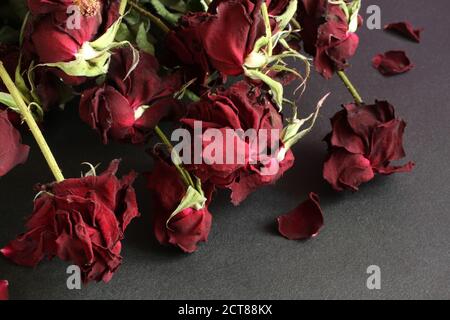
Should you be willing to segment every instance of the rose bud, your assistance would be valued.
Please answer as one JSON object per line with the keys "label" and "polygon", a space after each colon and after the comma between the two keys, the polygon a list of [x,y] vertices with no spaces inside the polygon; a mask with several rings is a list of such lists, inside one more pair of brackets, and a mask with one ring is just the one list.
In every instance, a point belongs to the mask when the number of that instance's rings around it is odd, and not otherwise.
{"label": "rose bud", "polygon": [[120,180],[115,176],[120,161],[114,160],[103,174],[97,177],[93,171],[87,176],[77,179],[70,179],[40,187],[41,191],[36,198],[33,212],[26,225],[27,231],[8,244],[1,252],[6,257],[20,265],[34,267],[43,259],[57,257],[65,261],[71,261],[80,267],[82,275],[82,279],[85,283],[94,280],[108,282],[122,262],[121,251],[121,241],[124,236],[124,232],[131,220],[139,215],[137,207],[135,192],[132,185],[136,175],[134,171]]}
{"label": "rose bud", "polygon": [[106,81],[103,85],[86,90],[82,95],[79,109],[82,120],[101,133],[103,141],[106,144],[110,138],[118,141],[136,143],[144,143],[149,133],[163,118],[175,116],[182,110],[182,104],[172,97],[180,85],[179,79],[173,76],[162,78],[158,75],[159,65],[154,57],[144,52],[140,52],[140,59],[136,69],[127,76],[132,64],[132,51],[127,49],[118,49],[113,55]]}
{"label": "rose bud", "polygon": [[[327,79],[331,78],[335,71],[344,70],[348,65],[348,60],[354,55],[359,44],[359,38],[355,33],[358,26],[361,22],[361,18],[358,14],[360,0],[355,0],[345,4],[335,4],[331,3],[326,0],[319,0],[315,1],[301,0],[299,4],[299,13],[298,20],[302,27],[301,35],[305,51],[315,57],[314,62],[316,69],[321,75]],[[350,16],[348,17],[341,6],[347,5]]]}
{"label": "rose bud", "polygon": [[8,281],[4,280],[0,280],[0,301],[8,300],[9,298],[8,289],[8,285],[9,287]]}
{"label": "rose bud", "polygon": [[376,173],[386,175],[398,172],[410,172],[415,164],[410,162],[402,166],[393,166],[389,163],[406,157],[402,140],[406,123],[402,120],[395,118],[394,107],[386,101],[376,101],[374,105],[362,105],[348,104],[331,119],[332,131],[326,139],[329,146],[329,156],[324,165],[323,173],[324,177],[332,186],[335,190],[340,191],[347,189],[357,191],[359,185],[372,179]]}
{"label": "rose bud", "polygon": [[11,123],[8,116],[8,111],[0,111],[0,177],[5,175],[17,165],[25,163],[28,157],[29,151],[29,146],[21,144],[21,136],[19,132]]}
{"label": "rose bud", "polygon": [[[294,157],[290,150],[284,150],[282,144],[279,140],[283,125],[282,118],[269,96],[256,87],[244,81],[240,81],[225,90],[219,90],[214,94],[204,95],[200,101],[189,106],[187,115],[180,120],[195,134],[196,123],[202,122],[202,128],[201,137],[194,137],[202,143],[204,151],[209,150],[208,146],[211,142],[211,138],[204,133],[209,129],[218,130],[224,138],[222,144],[218,146],[214,157],[206,151],[201,154],[194,153],[194,158],[203,159],[202,164],[193,164],[186,167],[204,182],[209,182],[221,188],[228,188],[232,190],[231,200],[236,205],[242,201],[252,192],[261,186],[274,183],[293,165]],[[252,138],[238,133],[243,133],[251,131],[255,133]],[[259,144],[265,144],[265,150],[259,148]],[[226,132],[232,129],[231,136]],[[198,161],[192,161],[189,163],[198,163]],[[229,145],[236,147],[230,149]]]}
{"label": "rose bud", "polygon": [[[198,243],[207,241],[211,227],[212,217],[208,209],[208,204],[211,198],[212,188],[208,188],[207,197],[204,196],[202,190],[199,191],[192,188],[187,189],[180,177],[177,169],[160,158],[156,156],[156,162],[153,171],[147,175],[148,181],[148,187],[152,194],[153,204],[153,226],[155,235],[158,241],[162,244],[170,244],[178,247],[186,253],[191,253],[197,250]],[[195,201],[189,201],[186,199],[198,199]],[[189,203],[187,206],[182,203]]]}

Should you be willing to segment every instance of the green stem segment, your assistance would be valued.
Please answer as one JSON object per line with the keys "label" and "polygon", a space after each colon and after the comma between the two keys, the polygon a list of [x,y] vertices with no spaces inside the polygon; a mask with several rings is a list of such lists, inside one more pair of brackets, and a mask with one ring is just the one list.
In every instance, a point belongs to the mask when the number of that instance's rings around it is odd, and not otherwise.
{"label": "green stem segment", "polygon": [[363,101],[360,95],[349,79],[344,72],[345,71],[337,71],[337,73],[340,78],[343,82],[350,93],[353,97],[356,103],[358,104],[362,104],[364,102]]}
{"label": "green stem segment", "polygon": [[64,180],[64,177],[49,147],[32,114],[28,108],[22,97],[22,96],[4,67],[3,63],[0,60],[0,76],[3,82],[7,88],[18,107],[23,118],[27,124],[34,137],[52,172],[57,182],[60,182]]}
{"label": "green stem segment", "polygon": [[196,187],[188,171],[182,167],[181,162],[181,161],[176,153],[172,154],[173,146],[170,141],[161,129],[157,126],[153,129],[159,138],[167,147],[171,156],[175,156],[177,158],[173,162],[186,186],[187,187],[191,186],[195,188]]}
{"label": "green stem segment", "polygon": [[268,40],[267,51],[268,51],[267,54],[270,58],[272,55],[273,48],[272,37],[272,32],[270,22],[267,5],[266,4],[264,1],[261,6],[261,10],[264,21],[265,26],[266,36]]}
{"label": "green stem segment", "polygon": [[130,6],[141,14],[149,18],[151,22],[158,26],[166,35],[169,31],[170,33],[170,28],[158,17],[153,14],[139,5],[133,0],[129,0],[129,2],[128,2]]}

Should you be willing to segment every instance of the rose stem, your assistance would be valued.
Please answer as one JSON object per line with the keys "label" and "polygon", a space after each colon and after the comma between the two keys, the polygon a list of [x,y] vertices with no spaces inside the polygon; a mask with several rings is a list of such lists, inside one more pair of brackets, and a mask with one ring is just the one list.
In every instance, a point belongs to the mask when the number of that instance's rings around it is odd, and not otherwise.
{"label": "rose stem", "polygon": [[[179,156],[175,154],[176,158],[173,162],[173,163],[179,172],[183,181],[188,188],[190,186],[195,187],[195,185],[190,175],[181,165],[181,160],[177,157]],[[153,129],[163,143],[167,146],[172,157],[172,155],[173,146],[170,141],[161,129],[157,126]]]}
{"label": "rose stem", "polygon": [[64,177],[49,147],[32,114],[28,108],[21,95],[19,91],[15,85],[4,67],[2,61],[0,61],[0,76],[11,95],[18,107],[20,111],[23,118],[27,124],[34,137],[52,172],[57,182],[60,182],[64,180]]}
{"label": "rose stem", "polygon": [[353,97],[356,103],[358,104],[362,104],[364,102],[363,101],[360,95],[349,79],[344,72],[345,71],[337,71],[337,73],[340,78],[343,82],[350,93]]}
{"label": "rose stem", "polygon": [[264,20],[266,35],[268,39],[268,43],[267,48],[268,50],[267,54],[270,58],[272,55],[272,45],[273,47],[272,40],[272,33],[269,16],[267,6],[265,2],[263,2],[261,6],[262,15]]}
{"label": "rose stem", "polygon": [[168,33],[171,29],[159,18],[139,5],[133,0],[129,0],[129,5],[134,9],[143,15],[147,17],[165,33]]}

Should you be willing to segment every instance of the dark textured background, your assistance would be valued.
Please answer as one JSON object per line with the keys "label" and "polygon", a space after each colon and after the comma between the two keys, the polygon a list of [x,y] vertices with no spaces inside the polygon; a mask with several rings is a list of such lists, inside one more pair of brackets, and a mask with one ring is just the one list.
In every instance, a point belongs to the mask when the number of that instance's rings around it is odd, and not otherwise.
{"label": "dark textured background", "polygon": [[[334,193],[321,177],[321,169],[326,147],[320,140],[330,129],[328,118],[339,109],[340,104],[352,99],[337,78],[327,82],[315,76],[312,80],[301,104],[301,111],[310,112],[318,99],[328,91],[332,93],[313,132],[295,148],[296,164],[276,186],[265,188],[254,194],[237,209],[227,202],[227,192],[220,193],[212,206],[214,221],[209,242],[192,255],[185,255],[173,248],[161,247],[155,240],[151,231],[148,195],[141,176],[136,186],[143,217],[134,221],[127,231],[123,252],[125,262],[109,284],[91,284],[79,291],[69,291],[66,287],[66,263],[58,261],[44,262],[34,270],[15,266],[0,257],[0,278],[9,279],[12,299],[269,299],[414,298],[450,298],[449,288],[450,162],[449,134],[450,130],[450,55],[449,17],[450,4],[449,0],[373,0],[364,2],[364,10],[369,3],[382,6],[382,24],[410,19],[415,26],[424,26],[423,41],[420,45],[380,31],[360,30],[361,45],[348,73],[366,100],[387,99],[396,106],[398,114],[408,122],[405,140],[407,158],[416,161],[417,165],[413,173],[378,178],[362,187],[359,193]],[[76,107],[51,117],[45,134],[67,176],[80,176],[80,162],[103,163],[102,169],[114,157],[123,157],[122,174],[132,168],[142,172],[150,170],[152,161],[144,154],[144,148],[116,145],[102,146],[96,134],[81,123],[76,114]],[[4,245],[22,230],[25,217],[31,212],[34,183],[51,181],[51,177],[42,158],[29,136],[25,141],[33,146],[29,162],[0,180],[0,245]],[[311,191],[320,192],[326,225],[318,238],[306,242],[288,241],[277,234],[275,218],[296,206]],[[408,74],[386,79],[370,67],[370,60],[375,54],[392,49],[404,49],[417,67]],[[382,273],[382,290],[369,291],[366,287],[366,268],[373,264],[380,265]]]}

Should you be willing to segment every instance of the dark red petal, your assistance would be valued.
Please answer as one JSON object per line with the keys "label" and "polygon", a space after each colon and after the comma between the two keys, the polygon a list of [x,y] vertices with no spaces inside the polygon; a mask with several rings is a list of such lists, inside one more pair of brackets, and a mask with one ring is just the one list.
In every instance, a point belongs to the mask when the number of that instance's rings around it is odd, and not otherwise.
{"label": "dark red petal", "polygon": [[335,114],[335,116],[331,120],[332,128],[332,132],[329,141],[331,146],[344,148],[348,151],[352,153],[359,153],[364,154],[366,149],[363,139],[357,134],[353,130],[350,126],[347,120],[347,114],[346,110],[342,110]]}
{"label": "dark red petal", "polygon": [[23,163],[27,160],[29,152],[29,146],[21,144],[21,137],[19,132],[11,123],[8,116],[8,111],[0,111],[0,177],[5,175],[12,169],[17,165]]}
{"label": "dark red petal", "polygon": [[374,175],[370,161],[361,154],[352,154],[341,148],[336,148],[331,151],[331,153],[324,165],[323,172],[324,179],[328,181],[335,190],[340,191],[347,189],[357,191],[360,184],[373,179]]}
{"label": "dark red petal", "polygon": [[409,39],[418,43],[420,43],[421,31],[422,33],[423,29],[414,29],[414,27],[409,22],[405,21],[406,22],[401,22],[388,24],[383,28],[387,31],[391,31],[403,36],[404,37]]}
{"label": "dark red petal", "polygon": [[291,240],[297,240],[308,239],[317,236],[324,223],[322,212],[320,207],[318,194],[310,193],[308,199],[289,213],[278,217],[278,230],[283,236]]}
{"label": "dark red petal", "polygon": [[0,300],[4,301],[9,299],[8,286],[9,286],[8,281],[4,280],[0,280]]}
{"label": "dark red petal", "polygon": [[374,68],[378,70],[379,72],[385,76],[391,76],[404,73],[412,69],[414,66],[409,59],[404,51],[389,51],[384,54],[379,54],[375,56],[372,60],[372,64]]}

